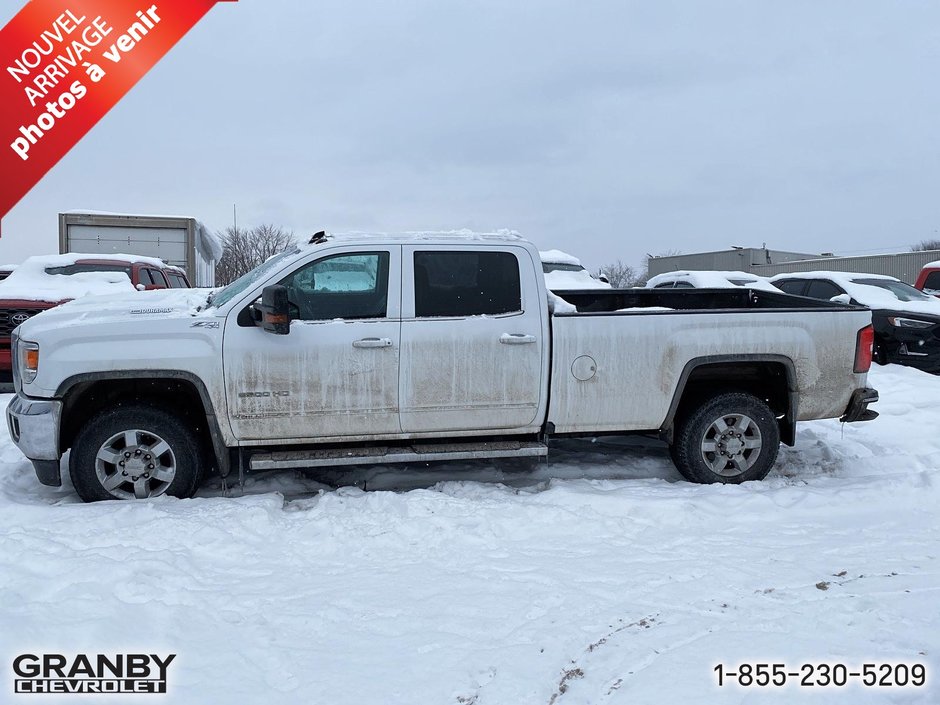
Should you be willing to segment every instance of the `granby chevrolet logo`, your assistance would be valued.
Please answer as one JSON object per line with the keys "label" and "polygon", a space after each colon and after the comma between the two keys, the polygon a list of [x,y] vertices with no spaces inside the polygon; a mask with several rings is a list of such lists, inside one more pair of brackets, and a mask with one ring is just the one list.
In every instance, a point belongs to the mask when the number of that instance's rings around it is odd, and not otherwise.
{"label": "granby chevrolet logo", "polygon": [[14,682],[14,692],[18,694],[47,694],[51,693],[68,694],[165,694],[167,690],[167,669],[177,655],[137,654],[92,655],[78,654],[70,657],[60,654],[21,654],[13,660]]}

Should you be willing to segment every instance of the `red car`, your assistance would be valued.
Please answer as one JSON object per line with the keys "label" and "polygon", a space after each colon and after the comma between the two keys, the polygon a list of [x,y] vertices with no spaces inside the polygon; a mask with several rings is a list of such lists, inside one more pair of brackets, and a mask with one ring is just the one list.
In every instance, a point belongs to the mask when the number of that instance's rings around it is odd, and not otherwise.
{"label": "red car", "polygon": [[119,255],[92,255],[69,254],[28,258],[0,283],[0,382],[12,382],[10,344],[12,330],[29,318],[43,311],[84,295],[175,288],[189,288],[190,284],[183,270],[154,258]]}
{"label": "red car", "polygon": [[940,297],[940,261],[925,264],[916,281],[915,287],[925,293]]}

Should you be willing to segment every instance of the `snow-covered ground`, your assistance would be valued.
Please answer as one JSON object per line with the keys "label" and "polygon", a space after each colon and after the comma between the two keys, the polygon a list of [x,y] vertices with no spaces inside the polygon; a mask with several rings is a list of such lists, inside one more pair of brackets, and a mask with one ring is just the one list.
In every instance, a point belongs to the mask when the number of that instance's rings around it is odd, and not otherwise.
{"label": "snow-covered ground", "polygon": [[[940,379],[908,368],[874,368],[870,381],[882,394],[877,421],[843,427],[837,422],[802,423],[797,448],[782,448],[776,471],[766,481],[738,486],[698,486],[681,481],[662,446],[650,441],[570,442],[538,469],[490,465],[442,466],[427,471],[372,468],[330,478],[339,490],[293,474],[253,480],[243,497],[222,497],[218,485],[204,488],[196,499],[81,505],[70,488],[43,488],[4,432],[0,447],[0,651],[3,702],[33,702],[37,696],[12,696],[10,662],[19,653],[137,652],[178,654],[169,671],[170,696],[154,702],[213,704],[247,703],[553,705],[596,703],[939,703],[940,686]],[[920,662],[928,667],[928,686],[922,689],[717,687],[713,666],[776,661],[791,668],[817,661],[849,663]],[[45,695],[42,703],[89,701]]]}

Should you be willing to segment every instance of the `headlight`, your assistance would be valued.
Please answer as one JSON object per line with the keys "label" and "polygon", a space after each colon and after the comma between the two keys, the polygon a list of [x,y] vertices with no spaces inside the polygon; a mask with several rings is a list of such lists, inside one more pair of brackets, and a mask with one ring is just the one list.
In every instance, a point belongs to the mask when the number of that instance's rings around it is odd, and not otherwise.
{"label": "headlight", "polygon": [[927,328],[933,326],[935,323],[902,317],[888,317],[888,321],[892,326],[907,328]]}
{"label": "headlight", "polygon": [[19,340],[17,347],[17,359],[21,378],[24,383],[30,383],[35,379],[38,372],[40,350],[38,344]]}

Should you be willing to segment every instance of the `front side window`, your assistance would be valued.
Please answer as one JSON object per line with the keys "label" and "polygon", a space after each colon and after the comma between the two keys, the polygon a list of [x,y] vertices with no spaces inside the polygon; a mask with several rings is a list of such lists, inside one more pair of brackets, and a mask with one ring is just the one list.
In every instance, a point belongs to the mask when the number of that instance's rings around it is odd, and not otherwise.
{"label": "front side window", "polygon": [[802,295],[806,280],[798,279],[800,280],[786,280],[773,282],[774,286],[789,294],[798,295]]}
{"label": "front side window", "polygon": [[389,252],[376,252],[338,255],[318,260],[298,269],[279,283],[287,287],[292,319],[312,321],[322,320],[384,318],[387,314],[389,263],[390,257]]}
{"label": "front side window", "polygon": [[148,270],[154,285],[160,286],[165,288],[167,287],[167,283],[163,275],[160,271],[156,270]]}
{"label": "front side window", "polygon": [[831,282],[824,280],[812,280],[807,290],[807,296],[813,298],[828,301],[834,297],[846,293],[840,288]]}
{"label": "front side window", "polygon": [[189,288],[183,276],[172,272],[168,272],[167,276],[169,280],[171,288]]}
{"label": "front side window", "polygon": [[479,315],[497,315],[522,311],[520,272],[517,258],[509,252],[418,251],[414,253],[415,316],[420,318],[435,317],[461,317]]}

